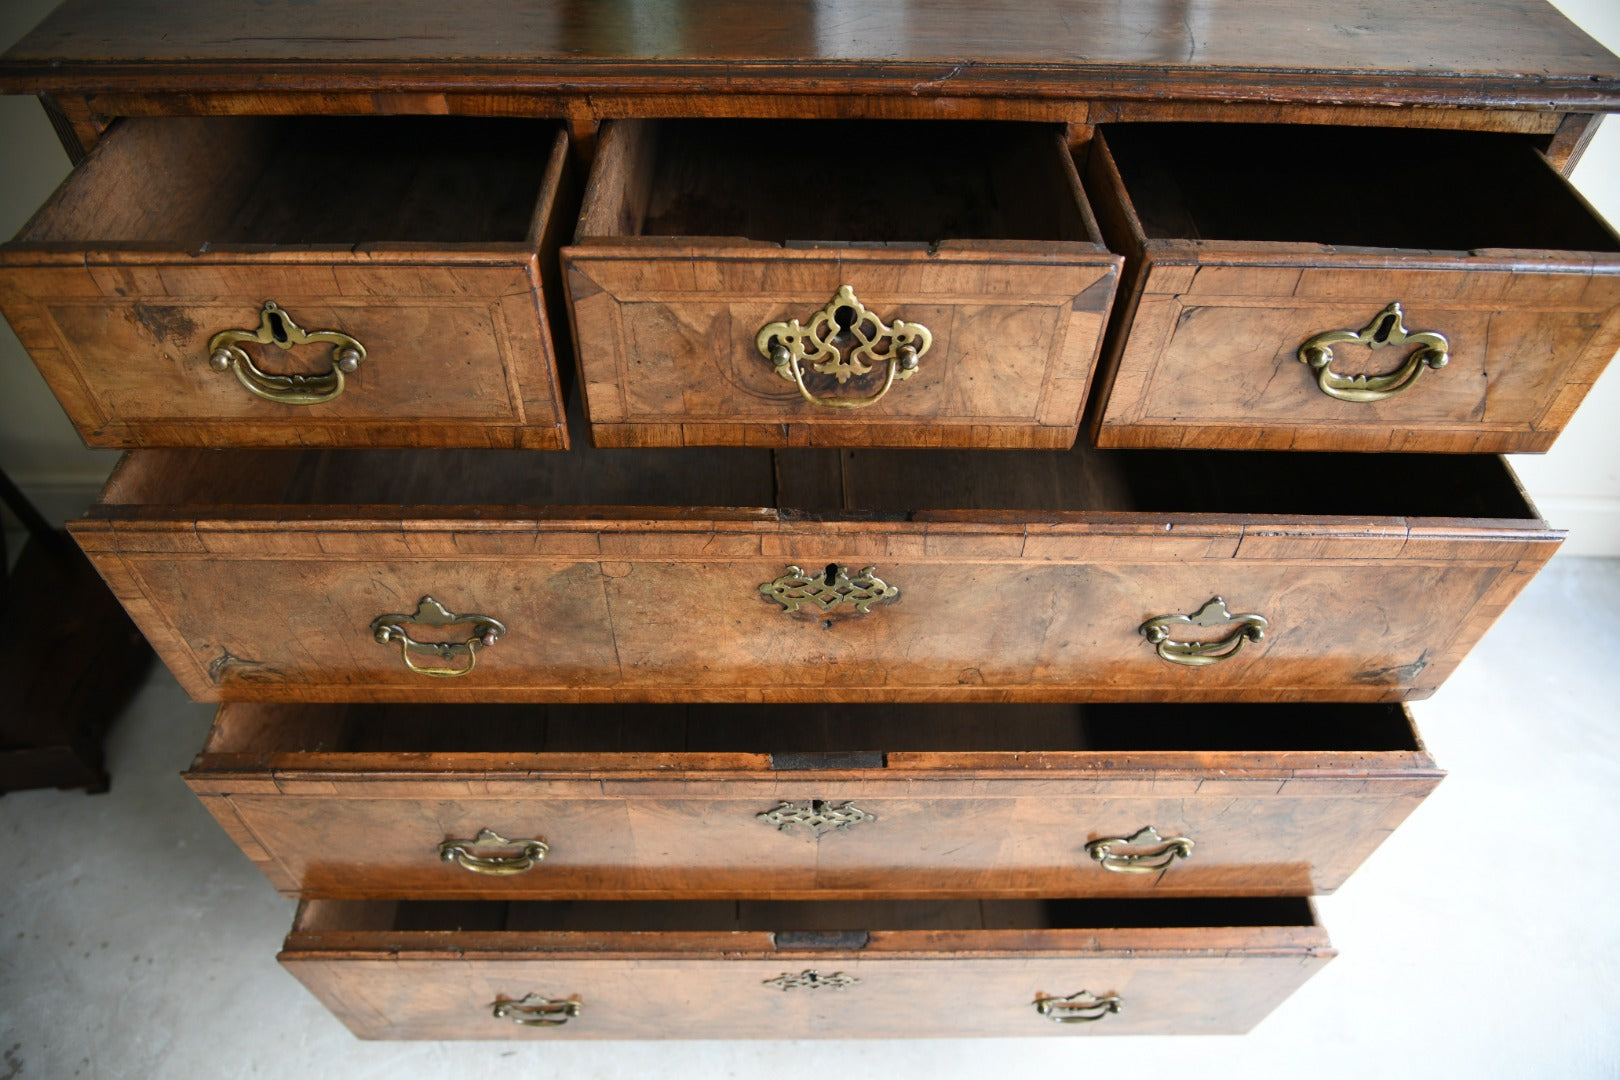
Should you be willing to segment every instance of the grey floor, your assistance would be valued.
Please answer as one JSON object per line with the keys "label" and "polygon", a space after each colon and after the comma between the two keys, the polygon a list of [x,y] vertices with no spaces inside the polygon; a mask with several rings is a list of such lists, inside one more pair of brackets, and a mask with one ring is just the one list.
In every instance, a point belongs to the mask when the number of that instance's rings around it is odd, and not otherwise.
{"label": "grey floor", "polygon": [[[1339,893],[1318,902],[1341,956],[1250,1035],[1219,1039],[1005,1039],[972,1041],[551,1044],[363,1043],[352,1038],[273,959],[292,912],[218,829],[176,777],[203,740],[211,710],[187,701],[166,673],[156,673],[108,738],[113,791],[100,796],[48,791],[0,797],[0,1077],[477,1076],[571,1077],[885,1077],[1141,1075],[1380,1077],[1575,1077],[1620,1075],[1620,921],[1615,917],[1620,851],[1612,832],[1620,812],[1620,561],[1562,559],[1543,572],[1436,697],[1416,707],[1420,728],[1450,777]],[[971,1002],[941,1001],[940,1009],[972,1008]]]}

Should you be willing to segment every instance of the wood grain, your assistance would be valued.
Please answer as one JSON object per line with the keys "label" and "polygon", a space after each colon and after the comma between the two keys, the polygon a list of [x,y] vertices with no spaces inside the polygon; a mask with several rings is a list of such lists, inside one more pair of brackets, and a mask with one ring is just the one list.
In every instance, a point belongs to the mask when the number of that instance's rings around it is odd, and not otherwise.
{"label": "wood grain", "polygon": [[[571,212],[559,197],[567,161],[566,138],[552,125],[521,128],[535,143],[509,151],[475,145],[494,129],[448,131],[467,156],[422,156],[419,143],[435,129],[258,123],[193,119],[126,122],[109,136],[0,255],[0,306],[87,442],[93,445],[436,445],[565,447],[561,400],[545,304],[553,286],[554,236],[541,243],[552,219]],[[208,365],[208,341],[221,329],[255,330],[267,298],[306,329],[342,330],[364,343],[368,358],[335,400],[308,407],[265,401]],[[354,152],[383,151],[372,172],[348,170],[342,193],[311,184],[287,150],[341,139],[346,133],[371,140]],[[263,346],[256,360],[271,373],[319,373],[332,363],[327,347],[308,346],[288,352]],[[142,178],[178,159],[217,164],[180,183],[148,186]],[[279,154],[284,166],[257,171],[237,165]]]}
{"label": "wood grain", "polygon": [[1176,98],[1293,103],[1613,108],[1620,102],[1620,62],[1541,0],[1462,0],[1440,18],[1396,0],[1362,4],[1352,24],[1331,0],[1214,4],[1190,13],[1094,0],[988,7],[961,0],[932,0],[845,17],[815,0],[776,4],[766,18],[747,0],[663,1],[622,18],[589,3],[545,7],[496,2],[469,11],[425,3],[395,5],[384,27],[364,0],[340,0],[313,8],[293,0],[182,0],[160,22],[115,0],[71,0],[11,49],[0,66],[0,89],[11,93],[66,90],[265,93],[365,89],[403,95],[518,88],[541,94],[656,90],[705,97],[800,88],[833,95]]}
{"label": "wood grain", "polygon": [[[495,454],[460,469],[433,455],[373,455],[371,467],[418,477],[367,484],[363,460],[265,457],[292,484],[291,503],[257,505],[250,464],[215,455],[139,453],[109,490],[115,499],[73,529],[188,692],[202,700],[896,701],[963,700],[1398,700],[1430,693],[1557,542],[1495,462],[1405,460],[1391,467],[1439,470],[1433,485],[1335,494],[1318,483],[1322,459],[1182,457],[1179,476],[1151,456],[1029,453],[986,462],[967,452],[848,451],[773,464],[769,451],[714,452],[706,461],[667,454],[662,473],[622,476],[625,494],[653,488],[666,506],[464,505],[482,489],[508,497],[610,489],[623,458],[603,450],[556,464]],[[425,680],[371,638],[374,617],[411,612],[421,596],[505,621],[511,630],[465,679]],[[1271,620],[1267,639],[1227,662],[1197,670],[1162,661],[1136,631],[1145,618],[1194,611],[1214,594]],[[874,567],[902,596],[862,617],[791,615],[759,590],[791,566],[825,567]],[[720,475],[758,476],[774,477],[776,510],[756,502],[704,511],[679,502]],[[813,490],[839,493],[836,507],[793,510]],[[1376,513],[1428,506],[1464,516]],[[196,503],[177,483],[188,476],[207,497]],[[142,483],[148,461],[166,482]]]}
{"label": "wood grain", "polygon": [[[1236,1033],[1248,1030],[1334,954],[1307,905],[1231,901],[1206,908],[1138,905],[1135,910],[1032,903],[948,905],[689,905],[688,913],[669,910],[680,905],[633,905],[621,916],[588,904],[552,911],[537,905],[452,905],[441,915],[382,905],[344,911],[338,902],[306,902],[278,960],[359,1035],[372,1038],[671,1038],[999,1036],[1026,1034]],[[559,1028],[522,1028],[491,1016],[492,1003],[532,993],[580,1001],[580,1017]],[[1038,996],[1067,996],[1083,989],[1124,999],[1121,1011],[1095,1024],[1054,1024],[1034,1008]],[[867,929],[865,948],[793,949],[781,933],[799,926]],[[844,973],[860,982],[843,990],[780,991],[766,982],[807,970]],[[1092,927],[1124,914],[1130,928]],[[1153,927],[1155,914],[1179,925]],[[940,1005],[971,1000],[972,1009]]]}
{"label": "wood grain", "polygon": [[[1460,199],[1451,211],[1418,204],[1399,222],[1380,197],[1350,213],[1341,209],[1350,192],[1329,191],[1306,205],[1277,210],[1291,225],[1232,213],[1204,213],[1200,205],[1222,181],[1168,164],[1180,127],[1152,131],[1106,128],[1092,148],[1089,173],[1112,244],[1130,253],[1130,297],[1123,302],[1095,400],[1093,432],[1098,446],[1214,446],[1257,449],[1459,452],[1520,452],[1546,450],[1620,346],[1620,244],[1528,147],[1517,144],[1444,143],[1448,151],[1495,165],[1495,181],[1482,189],[1514,206],[1537,205],[1545,233],[1524,229],[1521,215],[1499,221],[1476,199]],[[1392,301],[1401,302],[1407,329],[1441,331],[1450,343],[1450,363],[1397,395],[1375,402],[1344,402],[1324,394],[1297,353],[1301,343],[1328,329],[1360,330]],[[1334,371],[1349,375],[1395,370],[1405,356],[1346,345],[1335,348]],[[1538,243],[1576,245],[1565,249],[1528,249]],[[1253,131],[1222,136],[1239,145]],[[1468,250],[1411,250],[1450,245]]]}
{"label": "wood grain", "polygon": [[[1440,777],[1400,708],[1385,706],[1302,706],[1087,708],[1071,706],[773,707],[770,711],[705,707],[414,708],[226,706],[186,781],[281,891],[302,897],[819,898],[868,895],[993,896],[1273,895],[1331,892],[1433,787]],[[1087,840],[1131,835],[1147,825],[1196,841],[1193,856],[1158,874],[1114,874],[1086,856]],[[550,844],[544,863],[519,876],[481,876],[438,859],[445,839],[470,839],[484,828]],[[800,825],[781,831],[758,817],[785,802],[804,805],[854,802],[876,820],[818,834]],[[485,733],[475,749],[457,750],[471,732]]]}

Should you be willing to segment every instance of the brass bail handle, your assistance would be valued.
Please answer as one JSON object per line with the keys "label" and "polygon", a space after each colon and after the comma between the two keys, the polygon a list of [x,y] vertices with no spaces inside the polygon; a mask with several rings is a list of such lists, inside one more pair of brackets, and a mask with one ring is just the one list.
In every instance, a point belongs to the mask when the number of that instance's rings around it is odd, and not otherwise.
{"label": "brass bail handle", "polygon": [[439,845],[439,856],[443,861],[456,863],[464,869],[476,873],[494,876],[510,876],[531,870],[547,856],[550,847],[541,839],[510,840],[484,827],[471,840],[447,839]]}
{"label": "brass bail handle", "polygon": [[522,998],[513,1000],[501,999],[491,1003],[493,1017],[508,1020],[520,1026],[531,1027],[560,1027],[581,1015],[582,1003],[576,999],[554,999],[531,993]]}
{"label": "brass bail handle", "polygon": [[[411,671],[428,677],[443,678],[461,677],[474,670],[479,649],[494,645],[508,630],[502,623],[486,616],[474,614],[456,615],[430,596],[423,596],[415,613],[381,615],[372,621],[370,628],[375,640],[381,644],[399,643],[404,662]],[[428,642],[415,640],[405,628],[411,624],[435,628],[466,625],[474,631],[465,640],[445,642]],[[429,656],[444,661],[465,657],[465,666],[434,666],[416,663],[415,656]]]}
{"label": "brass bail handle", "polygon": [[[1316,371],[1319,390],[1338,400],[1362,403],[1379,401],[1403,392],[1412,386],[1425,368],[1440,369],[1449,362],[1449,342],[1443,334],[1431,331],[1410,332],[1404,327],[1402,305],[1397,301],[1389,304],[1359,331],[1333,330],[1314,335],[1298,348],[1297,359]],[[1333,345],[1358,344],[1371,350],[1404,345],[1417,346],[1397,369],[1386,374],[1346,376],[1335,373],[1331,366],[1334,358]]]}
{"label": "brass bail handle", "polygon": [[1098,996],[1084,990],[1065,997],[1038,995],[1033,1003],[1039,1014],[1059,1023],[1069,1024],[1095,1022],[1120,1011],[1123,1001],[1117,993]]}
{"label": "brass bail handle", "polygon": [[[256,396],[282,404],[306,406],[333,400],[344,391],[346,374],[353,374],[366,357],[366,348],[352,336],[333,330],[304,330],[274,300],[266,300],[261,310],[259,327],[254,330],[228,329],[215,334],[208,345],[210,367],[217,371],[233,371],[243,386]],[[289,374],[281,375],[266,372],[259,368],[242,345],[249,343],[274,346],[284,351],[307,343],[331,345],[332,367],[326,372],[314,375]]]}
{"label": "brass bail handle", "polygon": [[1163,837],[1150,824],[1129,837],[1102,838],[1088,842],[1085,846],[1086,853],[1106,870],[1118,873],[1140,874],[1156,872],[1167,868],[1177,859],[1189,858],[1195,845],[1192,840],[1182,836]]}
{"label": "brass bail handle", "polygon": [[[1250,613],[1234,614],[1229,611],[1223,598],[1215,596],[1194,613],[1163,615],[1150,618],[1139,626],[1138,631],[1150,643],[1155,645],[1157,654],[1166,661],[1187,666],[1208,666],[1231,658],[1240,650],[1245,641],[1258,642],[1264,639],[1268,621],[1261,615]],[[1171,636],[1172,626],[1216,627],[1233,624],[1232,632],[1217,641],[1176,641]]]}
{"label": "brass bail handle", "polygon": [[[766,324],[756,334],[756,348],[772,365],[777,375],[795,384],[805,401],[829,409],[861,409],[875,404],[886,396],[897,380],[909,379],[932,344],[932,332],[921,324],[897,320],[887,324],[857,299],[850,284],[843,284],[830,301],[804,325],[797,319]],[[804,365],[808,362],[816,373],[835,376],[841,387],[852,376],[869,374],[875,365],[886,365],[886,375],[880,390],[864,398],[820,397],[806,387]],[[839,345],[851,346],[847,356]]]}

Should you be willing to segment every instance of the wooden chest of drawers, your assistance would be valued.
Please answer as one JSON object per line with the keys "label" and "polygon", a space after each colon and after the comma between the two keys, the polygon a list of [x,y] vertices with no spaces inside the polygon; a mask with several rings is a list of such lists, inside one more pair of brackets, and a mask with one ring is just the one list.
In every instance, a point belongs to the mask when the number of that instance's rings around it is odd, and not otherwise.
{"label": "wooden chest of drawers", "polygon": [[[1381,2],[1357,16],[1376,51],[1322,48],[1324,30],[1346,33],[1328,0],[1187,21],[1093,0],[979,9],[926,0],[840,22],[806,0],[763,20],[740,0],[648,7],[652,22],[558,5],[400,6],[382,38],[359,0],[298,8],[298,32],[270,30],[293,0],[171,0],[166,13],[71,0],[0,61],[0,91],[40,93],[79,167],[0,257],[0,305],[88,443],[134,448],[74,534],[188,692],[225,703],[187,782],[277,888],[304,900],[281,961],[363,1037],[594,1038],[1221,1032],[1249,1029],[1333,953],[1307,897],[1334,890],[1440,779],[1401,702],[1430,695],[1559,544],[1495,452],[1547,448],[1620,343],[1620,241],[1561,178],[1600,114],[1620,107],[1620,64],[1544,5],[1456,0],[1451,21]],[[942,994],[981,1001],[969,1023],[930,1004]],[[680,1026],[637,1006],[649,995],[685,1006]]]}

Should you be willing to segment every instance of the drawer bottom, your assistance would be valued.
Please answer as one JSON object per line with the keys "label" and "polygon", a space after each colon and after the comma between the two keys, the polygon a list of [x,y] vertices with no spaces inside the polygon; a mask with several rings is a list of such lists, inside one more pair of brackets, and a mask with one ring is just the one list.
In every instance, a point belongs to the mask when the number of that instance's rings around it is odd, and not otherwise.
{"label": "drawer bottom", "polygon": [[1297,898],[1262,899],[906,901],[304,902],[278,960],[360,1037],[395,1039],[564,1039],[966,1037],[1073,1034],[1235,1034],[1250,1030],[1334,954],[1309,900]]}

